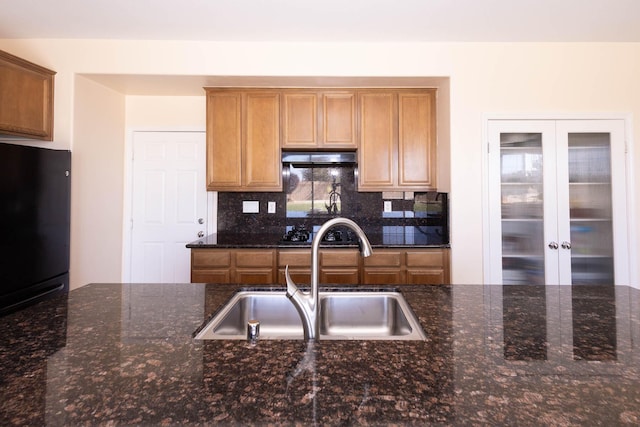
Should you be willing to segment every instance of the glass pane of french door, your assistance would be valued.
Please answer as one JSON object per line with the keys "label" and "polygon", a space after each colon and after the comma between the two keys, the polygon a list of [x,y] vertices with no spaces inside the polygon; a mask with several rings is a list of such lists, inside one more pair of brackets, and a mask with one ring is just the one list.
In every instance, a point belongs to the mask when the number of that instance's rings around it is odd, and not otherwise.
{"label": "glass pane of french door", "polygon": [[571,251],[571,283],[575,285],[582,284],[614,284],[613,233],[611,162],[611,135],[607,133],[568,133],[569,208],[570,224],[570,242],[560,242],[563,249],[568,243]]}
{"label": "glass pane of french door", "polygon": [[502,264],[502,284],[545,284],[544,251],[543,158],[541,133],[500,133],[500,174],[501,196]]}

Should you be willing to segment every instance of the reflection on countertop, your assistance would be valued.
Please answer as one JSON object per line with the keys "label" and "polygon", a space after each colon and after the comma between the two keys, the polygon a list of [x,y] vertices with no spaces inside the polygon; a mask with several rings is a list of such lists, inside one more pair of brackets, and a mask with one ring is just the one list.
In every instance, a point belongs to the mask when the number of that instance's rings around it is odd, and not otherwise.
{"label": "reflection on countertop", "polygon": [[321,341],[307,346],[303,341],[261,341],[254,345],[241,341],[195,341],[192,334],[241,286],[237,285],[199,284],[93,284],[71,291],[67,298],[53,298],[2,318],[0,348],[0,425],[187,425],[232,424],[429,425],[637,425],[640,420],[639,290],[627,287],[463,286],[398,286],[419,319],[428,337],[427,341]]}

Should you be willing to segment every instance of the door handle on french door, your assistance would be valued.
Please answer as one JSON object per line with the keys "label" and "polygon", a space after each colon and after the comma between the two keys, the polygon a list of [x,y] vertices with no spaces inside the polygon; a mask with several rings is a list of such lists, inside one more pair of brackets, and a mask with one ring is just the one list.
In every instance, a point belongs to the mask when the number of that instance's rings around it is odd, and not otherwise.
{"label": "door handle on french door", "polygon": [[553,241],[548,244],[548,246],[549,248],[554,250],[558,249],[559,246],[557,242],[553,242]]}
{"label": "door handle on french door", "polygon": [[567,241],[563,241],[561,245],[562,248],[565,249],[571,249],[571,243]]}

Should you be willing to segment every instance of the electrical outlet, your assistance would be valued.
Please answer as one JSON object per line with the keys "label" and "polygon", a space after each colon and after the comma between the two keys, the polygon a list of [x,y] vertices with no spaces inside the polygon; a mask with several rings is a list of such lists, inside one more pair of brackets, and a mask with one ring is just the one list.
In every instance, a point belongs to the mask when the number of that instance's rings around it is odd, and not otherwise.
{"label": "electrical outlet", "polygon": [[392,202],[390,201],[384,201],[384,211],[385,213],[392,212]]}
{"label": "electrical outlet", "polygon": [[259,213],[259,202],[257,201],[243,201],[243,213]]}
{"label": "electrical outlet", "polygon": [[274,201],[269,201],[268,204],[268,213],[271,214],[275,214],[276,212],[276,202]]}

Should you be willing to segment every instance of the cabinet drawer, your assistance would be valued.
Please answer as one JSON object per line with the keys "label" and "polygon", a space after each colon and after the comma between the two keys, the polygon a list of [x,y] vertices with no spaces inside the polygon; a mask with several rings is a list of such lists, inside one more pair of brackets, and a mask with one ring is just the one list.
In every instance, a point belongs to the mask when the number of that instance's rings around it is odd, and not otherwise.
{"label": "cabinet drawer", "polygon": [[320,272],[319,277],[321,284],[359,284],[359,272],[357,268],[333,268],[331,269],[322,269]]}
{"label": "cabinet drawer", "polygon": [[311,253],[310,249],[305,251],[280,251],[278,265],[282,267],[288,265],[291,267],[295,266],[298,267],[310,267],[311,263]]}
{"label": "cabinet drawer", "polygon": [[365,269],[363,276],[363,284],[368,285],[377,285],[400,284],[404,283],[404,280],[402,272],[400,269],[380,269],[377,268],[373,269]]}
{"label": "cabinet drawer", "polygon": [[273,270],[269,269],[237,269],[235,275],[235,283],[252,284],[271,284],[274,282],[273,277]]}
{"label": "cabinet drawer", "polygon": [[199,249],[197,250],[192,250],[192,266],[195,268],[224,267],[230,267],[231,255],[229,251],[210,250],[204,249]]}
{"label": "cabinet drawer", "polygon": [[416,269],[414,270],[407,270],[406,277],[406,282],[409,284],[446,284],[445,277],[445,271],[436,269],[431,270],[425,269],[420,270]]}
{"label": "cabinet drawer", "polygon": [[216,283],[221,284],[230,283],[230,273],[229,269],[220,269],[218,270],[200,270],[192,271],[191,276],[191,283]]}
{"label": "cabinet drawer", "polygon": [[443,250],[435,250],[433,251],[407,251],[406,257],[407,255],[406,263],[407,267],[441,267],[444,265],[443,258]]}
{"label": "cabinet drawer", "polygon": [[[311,281],[311,274],[309,269],[301,268],[289,268],[289,274],[291,278],[296,284],[301,285],[308,286]],[[278,271],[278,277],[277,284],[286,284],[286,277],[284,268],[280,268]]]}
{"label": "cabinet drawer", "polygon": [[326,266],[337,267],[349,266],[356,267],[359,265],[358,262],[359,254],[357,250],[341,250],[322,250],[320,253],[320,262],[322,267],[328,267]]}
{"label": "cabinet drawer", "polygon": [[364,265],[367,267],[401,267],[401,252],[397,251],[390,252],[378,251],[374,251],[372,255],[368,257],[364,258]]}
{"label": "cabinet drawer", "polygon": [[275,252],[267,250],[253,251],[248,251],[244,250],[236,253],[236,267],[273,267],[275,259]]}

